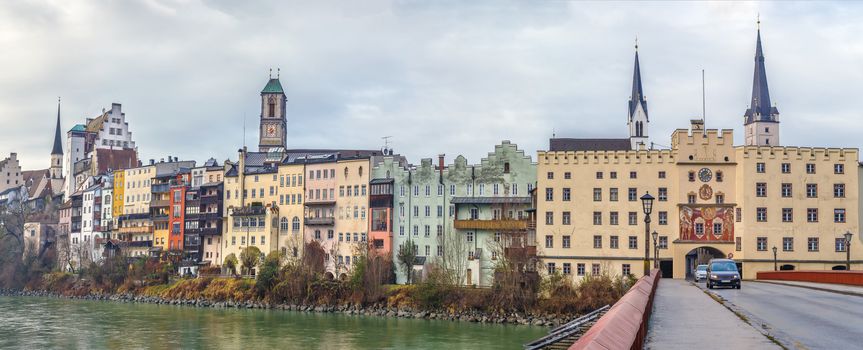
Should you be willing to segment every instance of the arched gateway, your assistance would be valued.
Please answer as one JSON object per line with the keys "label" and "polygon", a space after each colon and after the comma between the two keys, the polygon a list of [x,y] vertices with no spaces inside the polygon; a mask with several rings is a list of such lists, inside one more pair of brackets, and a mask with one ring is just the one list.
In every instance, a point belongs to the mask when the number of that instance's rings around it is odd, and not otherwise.
{"label": "arched gateway", "polygon": [[[700,264],[707,264],[711,259],[722,258],[733,258],[733,252],[734,246],[727,244],[681,243],[677,243],[674,248],[673,267],[672,278],[689,279],[693,278],[695,267]],[[664,275],[669,271],[663,271]]]}

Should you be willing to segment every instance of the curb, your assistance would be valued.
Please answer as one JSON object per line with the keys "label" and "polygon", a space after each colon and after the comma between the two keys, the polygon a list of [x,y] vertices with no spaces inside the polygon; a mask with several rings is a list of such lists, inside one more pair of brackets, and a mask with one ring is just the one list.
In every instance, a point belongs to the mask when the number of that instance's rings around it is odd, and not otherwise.
{"label": "curb", "polygon": [[863,293],[853,292],[820,287],[787,283],[781,281],[773,280],[752,280],[751,282],[767,283],[772,284],[787,286],[797,287],[828,292],[852,296],[863,297]]}

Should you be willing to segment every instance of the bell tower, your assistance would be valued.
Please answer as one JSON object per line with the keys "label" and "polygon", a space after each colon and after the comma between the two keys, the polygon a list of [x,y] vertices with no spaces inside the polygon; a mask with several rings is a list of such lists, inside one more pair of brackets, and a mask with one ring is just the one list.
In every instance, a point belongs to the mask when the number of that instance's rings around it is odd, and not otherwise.
{"label": "bell tower", "polygon": [[760,32],[760,19],[758,23],[755,58],[755,65],[750,106],[746,111],[744,115],[745,145],[764,146],[779,146],[779,112],[777,108],[771,104],[766,74],[765,63]]}
{"label": "bell tower", "polygon": [[647,102],[643,92],[638,53],[638,45],[636,40],[635,49],[635,58],[631,97],[628,103],[628,119],[627,123],[629,131],[629,138],[631,142],[631,149],[638,150],[640,145],[647,147],[648,137],[648,127],[649,121],[648,117]]}
{"label": "bell tower", "polygon": [[60,119],[60,99],[58,96],[58,106],[56,124],[52,152],[51,152],[49,172],[51,179],[62,179],[63,175],[62,168],[63,152],[61,140]]}
{"label": "bell tower", "polygon": [[284,149],[286,146],[286,104],[287,100],[280,82],[278,69],[276,78],[272,78],[272,70],[270,70],[269,81],[261,92],[261,108],[259,136],[259,152],[266,152],[276,148],[280,148]]}

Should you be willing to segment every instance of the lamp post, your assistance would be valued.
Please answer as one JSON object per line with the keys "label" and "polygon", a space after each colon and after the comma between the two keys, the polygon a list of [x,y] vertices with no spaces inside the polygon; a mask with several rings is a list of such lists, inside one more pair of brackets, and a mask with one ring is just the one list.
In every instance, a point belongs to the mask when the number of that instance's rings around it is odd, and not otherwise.
{"label": "lamp post", "polygon": [[658,232],[654,231],[652,233],[653,242],[654,254],[654,268],[658,268],[659,267],[658,260]]}
{"label": "lamp post", "polygon": [[851,239],[853,235],[850,231],[846,231],[844,235],[845,240],[846,260],[846,271],[851,269],[850,268],[850,249]]}
{"label": "lamp post", "polygon": [[646,192],[640,199],[643,205],[643,211],[645,215],[644,221],[645,223],[645,236],[644,242],[645,246],[644,269],[644,276],[650,276],[649,262],[650,258],[649,256],[650,254],[649,242],[650,238],[650,215],[652,211],[652,207],[654,199],[655,198],[648,193],[650,192]]}
{"label": "lamp post", "polygon": [[777,257],[777,250],[778,250],[776,246],[775,245],[772,249],[774,257],[774,271],[776,271],[778,270]]}

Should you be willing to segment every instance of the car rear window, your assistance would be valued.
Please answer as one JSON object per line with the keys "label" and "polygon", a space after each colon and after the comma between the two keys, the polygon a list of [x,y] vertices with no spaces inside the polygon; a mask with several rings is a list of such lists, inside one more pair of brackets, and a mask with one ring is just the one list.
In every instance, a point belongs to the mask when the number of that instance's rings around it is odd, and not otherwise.
{"label": "car rear window", "polygon": [[737,267],[735,263],[733,262],[715,262],[711,264],[711,270],[714,271],[737,271]]}
{"label": "car rear window", "polygon": [[705,265],[699,265],[701,266],[697,266],[697,270],[699,271],[703,271],[707,269],[707,266]]}

